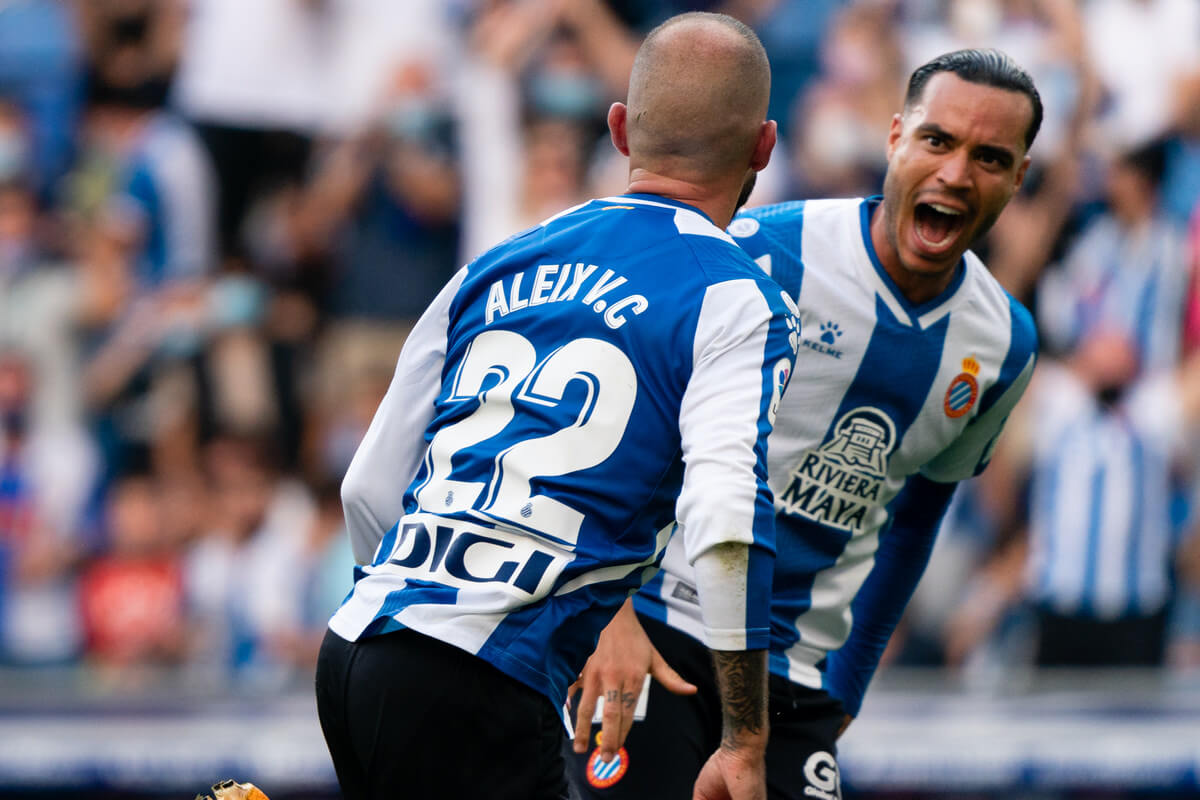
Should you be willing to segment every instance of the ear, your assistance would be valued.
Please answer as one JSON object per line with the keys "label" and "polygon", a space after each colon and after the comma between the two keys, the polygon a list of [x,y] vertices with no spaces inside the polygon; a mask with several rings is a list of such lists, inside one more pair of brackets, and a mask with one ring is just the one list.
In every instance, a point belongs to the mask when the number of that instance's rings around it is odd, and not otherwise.
{"label": "ear", "polygon": [[1014,194],[1021,188],[1026,173],[1031,161],[1031,157],[1027,154],[1023,159],[1021,164],[1017,172],[1014,187]]}
{"label": "ear", "polygon": [[627,121],[627,107],[622,102],[614,102],[608,111],[607,120],[612,142],[616,150],[625,156],[629,156],[628,142],[626,125]]}
{"label": "ear", "polygon": [[887,142],[887,159],[890,161],[903,132],[903,116],[900,112],[893,115],[890,127]]}
{"label": "ear", "polygon": [[767,120],[761,125],[751,158],[750,168],[756,171],[760,171],[766,167],[769,162],[770,157],[777,140],[777,123],[773,120]]}

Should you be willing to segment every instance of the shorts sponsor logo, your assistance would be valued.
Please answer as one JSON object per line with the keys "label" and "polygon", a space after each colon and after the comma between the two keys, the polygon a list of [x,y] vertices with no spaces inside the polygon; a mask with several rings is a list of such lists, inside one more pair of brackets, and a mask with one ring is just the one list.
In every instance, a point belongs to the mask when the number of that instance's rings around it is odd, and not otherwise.
{"label": "shorts sponsor logo", "polygon": [[964,416],[974,407],[979,395],[979,386],[976,378],[980,368],[978,363],[972,356],[962,360],[963,372],[959,373],[951,382],[947,389],[944,399],[944,410],[947,416],[955,419]]}
{"label": "shorts sponsor logo", "polygon": [[839,800],[841,796],[840,787],[840,780],[836,761],[830,753],[825,751],[818,751],[811,754],[805,763],[803,771],[808,784],[804,789],[804,795],[822,800]]}
{"label": "shorts sponsor logo", "polygon": [[625,748],[620,748],[612,760],[606,763],[600,760],[601,750],[597,747],[588,760],[586,768],[586,780],[592,787],[600,789],[611,787],[623,778],[628,769],[629,759],[628,754]]}
{"label": "shorts sponsor logo", "polygon": [[834,427],[833,437],[819,448],[806,453],[792,473],[787,487],[776,497],[778,510],[842,530],[854,532],[862,529],[871,510],[876,508],[886,475],[889,457],[897,442],[895,427],[889,416],[875,407],[858,407],[844,414]]}

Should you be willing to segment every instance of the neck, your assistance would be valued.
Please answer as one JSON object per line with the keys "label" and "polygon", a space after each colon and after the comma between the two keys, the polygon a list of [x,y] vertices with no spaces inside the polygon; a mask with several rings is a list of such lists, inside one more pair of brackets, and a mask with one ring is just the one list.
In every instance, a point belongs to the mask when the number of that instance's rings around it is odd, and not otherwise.
{"label": "neck", "polygon": [[870,226],[870,239],[876,255],[883,268],[907,300],[914,305],[919,305],[936,297],[946,290],[953,280],[962,257],[961,253],[956,256],[950,267],[942,270],[927,272],[910,269],[905,266],[887,234],[887,224],[885,215],[884,204],[880,203],[873,211]]}
{"label": "neck", "polygon": [[653,194],[688,204],[705,213],[716,226],[723,229],[728,226],[736,210],[740,186],[735,188],[722,185],[696,183],[654,173],[641,168],[631,168],[627,193]]}

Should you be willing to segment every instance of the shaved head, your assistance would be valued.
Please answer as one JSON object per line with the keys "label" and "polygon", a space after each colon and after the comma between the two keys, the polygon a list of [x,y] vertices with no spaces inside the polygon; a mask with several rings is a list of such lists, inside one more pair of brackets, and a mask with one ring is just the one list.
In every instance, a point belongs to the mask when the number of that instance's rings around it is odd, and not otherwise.
{"label": "shaved head", "polygon": [[650,32],[636,55],[630,79],[627,121],[630,164],[686,180],[701,179],[716,173],[746,168],[766,117],[770,88],[770,73],[766,53],[754,32],[732,17],[712,13],[694,12],[675,16]]}

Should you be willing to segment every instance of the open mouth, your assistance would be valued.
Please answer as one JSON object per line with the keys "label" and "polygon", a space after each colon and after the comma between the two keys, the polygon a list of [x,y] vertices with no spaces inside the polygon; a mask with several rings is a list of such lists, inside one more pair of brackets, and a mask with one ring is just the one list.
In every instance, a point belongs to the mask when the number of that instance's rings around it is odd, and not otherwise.
{"label": "open mouth", "polygon": [[953,243],[966,224],[967,218],[965,212],[936,202],[928,203],[917,203],[914,212],[915,232],[921,243],[931,250],[938,251],[943,250]]}

